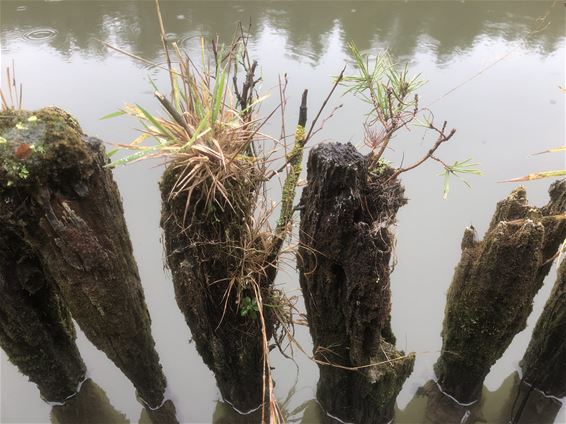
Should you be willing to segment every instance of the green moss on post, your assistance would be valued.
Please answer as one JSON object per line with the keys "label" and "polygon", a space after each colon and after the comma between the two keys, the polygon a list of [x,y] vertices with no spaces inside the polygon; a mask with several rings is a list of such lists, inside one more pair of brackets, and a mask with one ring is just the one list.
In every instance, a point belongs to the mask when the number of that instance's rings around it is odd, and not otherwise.
{"label": "green moss on post", "polygon": [[[186,210],[188,192],[171,197],[172,189],[179,177],[180,168],[170,165],[165,171],[161,181],[162,207],[161,225],[164,231],[167,265],[171,271],[177,304],[184,315],[197,349],[206,365],[213,371],[223,399],[229,402],[241,411],[246,412],[263,404],[263,346],[259,319],[242,315],[236,297],[241,289],[241,296],[255,297],[250,287],[246,288],[244,281],[238,281],[230,291],[229,280],[240,272],[245,225],[250,216],[248,203],[256,186],[252,181],[247,189],[240,185],[237,190],[227,190],[231,195],[248,190],[250,195],[241,197],[242,204],[238,204],[236,199],[231,199],[232,206],[216,207],[213,212],[201,202],[193,201],[201,196],[197,187],[193,192],[193,199]],[[249,275],[260,283],[265,303],[273,282],[259,275]],[[266,321],[267,337],[271,337],[273,326],[269,309],[264,307],[263,313]],[[225,183],[237,185],[242,181],[234,181]]]}
{"label": "green moss on post", "polygon": [[[17,112],[7,111],[0,113],[0,197],[0,224],[28,246],[39,259],[44,271],[53,281],[76,321],[93,344],[104,352],[130,379],[145,402],[154,408],[161,404],[166,383],[150,331],[150,320],[124,217],[119,193],[110,171],[106,166],[108,162],[101,141],[84,136],[76,121],[68,114],[58,108],[47,108],[34,112]],[[25,167],[27,173],[13,172],[13,164],[20,170]]]}
{"label": "green moss on post", "polygon": [[404,190],[398,180],[387,181],[393,171],[389,168],[378,176],[368,172],[368,160],[350,144],[329,143],[319,145],[312,149],[309,157],[307,174],[308,180],[301,199],[300,247],[297,258],[300,271],[300,281],[307,311],[307,316],[314,346],[314,356],[319,362],[320,377],[317,390],[317,398],[327,413],[347,422],[368,423],[389,423],[393,416],[396,397],[413,368],[414,355],[397,351],[390,342],[393,338],[390,329],[389,319],[391,307],[390,272],[394,237],[388,228],[394,223],[397,210],[405,203]]}
{"label": "green moss on post", "polygon": [[566,237],[566,226],[560,221],[547,217],[566,212],[566,181],[551,186],[551,201],[543,208],[539,209],[528,206],[524,188],[517,189],[498,205],[490,226],[482,241],[476,241],[473,227],[465,231],[462,243],[462,255],[448,293],[442,335],[443,342],[442,353],[435,366],[438,381],[444,390],[463,403],[473,402],[480,397],[483,382],[491,367],[502,355],[518,332],[525,328],[527,318],[532,310],[532,301],[549,269],[548,262],[555,254],[560,241]]}
{"label": "green moss on post", "polygon": [[71,317],[49,275],[44,272],[38,257],[20,240],[3,227],[0,232],[0,346],[6,353],[9,359],[25,375],[38,386],[42,398],[51,402],[62,402],[77,392],[80,382],[84,380],[86,370],[75,343],[76,336]]}
{"label": "green moss on post", "polygon": [[559,398],[566,396],[566,261],[563,260],[558,270],[558,277],[543,311],[536,324],[531,340],[521,363],[521,367],[523,371],[523,380],[546,394]]}

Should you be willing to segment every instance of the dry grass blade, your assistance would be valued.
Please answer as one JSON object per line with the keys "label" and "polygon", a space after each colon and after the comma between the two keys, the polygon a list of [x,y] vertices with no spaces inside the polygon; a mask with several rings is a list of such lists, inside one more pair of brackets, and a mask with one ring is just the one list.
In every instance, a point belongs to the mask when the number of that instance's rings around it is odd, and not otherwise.
{"label": "dry grass blade", "polygon": [[6,67],[6,91],[0,88],[1,110],[22,110],[23,92],[23,85],[20,83],[18,87],[15,69],[15,64],[13,60],[11,67]]}

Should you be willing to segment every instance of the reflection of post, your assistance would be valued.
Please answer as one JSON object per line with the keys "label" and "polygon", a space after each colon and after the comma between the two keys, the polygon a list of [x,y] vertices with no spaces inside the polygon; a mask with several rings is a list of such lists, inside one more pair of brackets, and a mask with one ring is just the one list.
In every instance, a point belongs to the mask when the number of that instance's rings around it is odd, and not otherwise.
{"label": "reflection of post", "polygon": [[74,318],[94,345],[105,352],[108,356],[131,380],[142,398],[151,406],[158,406],[162,401],[166,382],[159,363],[150,331],[150,321],[124,217],[119,193],[110,170],[105,167],[107,160],[101,141],[86,139],[77,122],[69,115],[57,108],[46,108],[33,113],[4,111],[0,125],[0,134],[5,142],[0,145],[0,158],[5,166],[0,173],[0,224],[14,233],[37,253],[45,272],[51,276],[58,287]]}
{"label": "reflection of post", "polygon": [[430,380],[423,386],[418,389],[414,397],[408,404],[405,409],[396,413],[396,422],[405,423],[440,424],[453,423],[479,423],[486,422],[482,414],[480,402],[475,402],[471,405],[464,405],[456,402],[445,394],[440,391],[438,384],[434,381]]}
{"label": "reflection of post", "polygon": [[61,405],[54,406],[51,413],[52,424],[99,424],[103,423],[122,424],[129,423],[125,415],[116,410],[109,401],[104,391],[95,383],[88,378],[82,385],[78,394]]}
{"label": "reflection of post", "polygon": [[146,406],[142,411],[139,421],[139,424],[178,424],[176,416],[176,410],[174,405],[171,400],[167,400],[158,408],[153,409]]}
{"label": "reflection of post", "polygon": [[412,371],[414,357],[396,350],[388,327],[391,304],[389,283],[390,265],[394,239],[388,227],[394,223],[397,210],[406,202],[401,184],[396,180],[389,182],[391,170],[387,168],[368,170],[368,161],[350,144],[321,144],[311,151],[308,163],[308,182],[301,199],[300,247],[298,257],[301,287],[305,300],[311,334],[313,338],[315,358],[319,361],[320,379],[318,384],[317,397],[327,413],[346,421],[364,423],[382,423],[391,421],[396,398],[405,380]]}
{"label": "reflection of post", "polygon": [[452,398],[441,392],[436,382],[430,381],[418,389],[414,397],[404,409],[396,412],[396,422],[403,423],[442,424],[454,423],[549,424],[554,423],[561,406],[558,400],[544,396],[541,392],[531,390],[529,385],[522,383],[517,372],[512,372],[495,392],[490,392],[484,387],[481,399],[469,405],[459,404]]}
{"label": "reflection of post", "polygon": [[[523,424],[550,424],[554,423],[562,405],[557,399],[548,397],[537,390],[533,390],[532,386],[524,383],[520,378],[517,372],[513,372],[506,380],[498,392],[500,392],[507,381],[511,379],[511,390],[504,393],[507,395],[505,399],[501,399],[499,404],[500,410],[498,410],[499,415],[491,417],[486,416],[488,422]],[[497,397],[497,392],[491,396]]]}
{"label": "reflection of post", "polygon": [[43,399],[52,402],[61,402],[75,393],[85,374],[85,367],[75,344],[75,331],[70,315],[49,278],[44,273],[38,258],[27,247],[10,232],[2,227],[0,234],[0,346],[6,353],[10,361],[18,367],[21,372],[37,385]]}
{"label": "reflection of post", "polygon": [[261,409],[257,409],[257,410],[245,415],[240,414],[230,405],[224,402],[218,401],[216,407],[213,414],[212,421],[213,424],[257,424],[261,423]]}
{"label": "reflection of post", "polygon": [[535,327],[531,340],[521,364],[524,380],[545,393],[560,398],[566,396],[566,261],[563,260],[558,270],[558,277],[551,294]]}
{"label": "reflection of post", "polygon": [[442,353],[435,367],[442,388],[461,402],[467,403],[478,399],[485,378],[491,367],[507,348],[516,334],[525,328],[527,319],[532,309],[532,301],[550,267],[550,262],[566,235],[566,220],[552,216],[563,214],[566,210],[566,181],[551,185],[551,200],[545,207],[538,209],[528,205],[524,188],[517,189],[498,205],[490,226],[483,240],[476,242],[474,228],[466,229],[462,243],[462,257],[457,267],[449,290],[442,333],[443,341]]}

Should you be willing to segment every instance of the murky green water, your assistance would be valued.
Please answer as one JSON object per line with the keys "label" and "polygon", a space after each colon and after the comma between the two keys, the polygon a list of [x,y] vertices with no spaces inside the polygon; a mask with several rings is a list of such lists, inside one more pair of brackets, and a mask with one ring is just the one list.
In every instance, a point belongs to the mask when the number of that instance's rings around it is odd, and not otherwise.
{"label": "murky green water", "polygon": [[[433,377],[432,367],[441,345],[440,333],[446,291],[460,253],[460,240],[464,227],[472,223],[481,234],[486,228],[496,203],[514,187],[496,182],[530,172],[565,167],[562,155],[530,156],[535,152],[565,143],[565,104],[558,86],[564,84],[564,4],[541,1],[501,2],[449,2],[445,1],[391,2],[164,2],[162,6],[168,32],[188,49],[194,48],[199,35],[218,35],[229,41],[238,21],[252,22],[253,41],[251,49],[261,66],[264,92],[275,91],[278,74],[289,74],[289,124],[291,129],[296,119],[294,107],[303,88],[309,88],[311,102],[322,101],[330,86],[332,78],[349,59],[345,45],[352,40],[365,52],[389,47],[394,56],[430,81],[421,91],[422,104],[430,105],[437,118],[457,128],[457,135],[439,154],[448,161],[471,157],[480,164],[485,176],[471,178],[472,190],[455,181],[448,200],[442,200],[442,181],[434,164],[428,164],[402,176],[411,202],[399,212],[397,256],[398,262],[393,277],[393,324],[400,348],[418,353],[415,370],[399,396],[396,423],[425,422],[423,397],[414,397],[417,389]],[[163,73],[106,48],[97,40],[103,40],[154,62],[162,57],[153,1],[2,1],[0,7],[2,68],[14,61],[18,80],[24,84],[24,106],[29,109],[55,104],[76,115],[86,133],[114,143],[127,142],[136,134],[134,121],[97,119],[130,101],[158,111],[147,76],[166,84]],[[202,362],[190,340],[190,333],[175,302],[169,274],[163,271],[163,251],[160,243],[158,179],[162,170],[149,164],[139,164],[117,170],[115,174],[123,197],[126,217],[153,321],[153,333],[180,421],[189,423],[219,421],[232,422],[229,408],[220,401],[213,377]],[[274,353],[276,393],[294,422],[317,422],[318,407],[314,401],[318,368],[299,352],[295,352],[296,364]],[[1,363],[1,422],[49,422],[51,407],[40,399],[38,390],[2,355]],[[485,415],[493,422],[509,397],[511,381],[555,277],[554,269],[538,295],[528,328],[520,334],[486,379]],[[79,345],[92,379],[105,391],[111,404],[135,423],[142,411],[131,385],[102,353],[98,351],[80,334]],[[345,105],[314,141],[330,140],[360,142],[365,105],[352,98],[334,98]],[[427,145],[420,130],[400,136],[388,158],[396,163],[408,163],[426,153]],[[527,184],[530,201],[539,205],[546,201],[547,180]],[[279,278],[289,291],[298,292],[298,282],[292,262]],[[309,333],[303,328],[298,337],[307,350],[311,350]],[[536,19],[547,14],[547,26],[538,32]],[[554,422],[566,422],[563,409]],[[268,100],[264,107],[267,112],[276,100]],[[269,130],[279,134],[277,122]]]}

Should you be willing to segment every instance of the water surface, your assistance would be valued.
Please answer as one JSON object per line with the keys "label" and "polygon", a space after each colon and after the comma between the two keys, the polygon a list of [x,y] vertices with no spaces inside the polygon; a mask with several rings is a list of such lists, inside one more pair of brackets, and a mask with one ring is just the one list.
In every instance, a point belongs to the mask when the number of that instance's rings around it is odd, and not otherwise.
{"label": "water surface", "polygon": [[[162,4],[167,31],[185,47],[193,50],[200,35],[230,40],[238,22],[252,22],[252,53],[259,61],[263,78],[262,91],[275,94],[264,106],[264,112],[274,105],[278,74],[288,73],[288,131],[295,125],[300,92],[308,87],[312,110],[317,108],[331,86],[331,76],[337,74],[345,63],[351,63],[346,46],[350,40],[369,54],[387,47],[397,59],[430,82],[420,90],[421,102],[430,106],[438,120],[447,120],[458,133],[438,154],[447,161],[471,158],[480,163],[484,176],[470,178],[471,189],[454,181],[448,200],[442,200],[442,182],[436,164],[427,164],[402,177],[410,203],[400,211],[397,232],[397,265],[392,276],[394,330],[400,348],[418,353],[415,369],[398,398],[397,422],[423,422],[423,403],[413,396],[433,376],[432,368],[441,345],[440,333],[446,292],[460,254],[460,240],[464,227],[473,224],[481,235],[485,231],[496,203],[516,186],[496,182],[535,171],[565,167],[562,155],[530,156],[535,152],[565,143],[564,96],[557,87],[564,84],[564,5],[545,1],[498,2],[337,2],[318,1],[308,2],[166,2]],[[127,142],[136,135],[136,123],[125,119],[99,121],[100,117],[130,102],[158,111],[148,79],[149,75],[165,88],[166,80],[161,72],[102,46],[100,39],[157,63],[163,59],[153,1],[3,1],[0,6],[2,68],[14,61],[18,80],[24,84],[24,106],[29,109],[55,104],[75,115],[86,132],[111,143]],[[230,408],[221,402],[212,374],[197,355],[189,330],[175,302],[170,276],[163,268],[163,251],[160,239],[158,182],[162,169],[146,162],[119,169],[114,173],[124,200],[125,212],[152,319],[153,333],[169,384],[169,391],[182,422],[230,421]],[[273,353],[277,395],[295,422],[317,422],[318,408],[314,401],[318,368],[300,352],[295,351],[296,364]],[[49,422],[51,407],[41,400],[37,388],[2,356],[1,363],[1,423]],[[93,380],[105,391],[111,404],[135,423],[142,412],[131,385],[114,365],[79,332],[79,346]],[[486,379],[486,396],[494,417],[509,395],[511,374],[516,370],[555,277],[554,269],[536,298],[528,328],[520,333]],[[361,147],[362,124],[366,106],[356,99],[335,97],[332,104],[345,104],[314,141],[349,141]],[[397,164],[411,162],[425,153],[431,137],[419,129],[399,136],[387,157]],[[292,260],[278,278],[289,293],[298,294],[298,280]],[[527,184],[530,202],[540,205],[546,202],[548,180]],[[311,351],[309,332],[302,328],[297,336],[307,351]],[[537,32],[537,18],[547,15],[548,26]],[[278,122],[267,129],[278,136]],[[566,421],[563,411],[555,422]]]}

